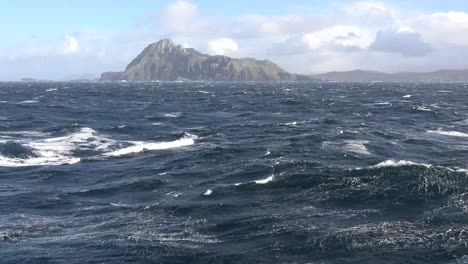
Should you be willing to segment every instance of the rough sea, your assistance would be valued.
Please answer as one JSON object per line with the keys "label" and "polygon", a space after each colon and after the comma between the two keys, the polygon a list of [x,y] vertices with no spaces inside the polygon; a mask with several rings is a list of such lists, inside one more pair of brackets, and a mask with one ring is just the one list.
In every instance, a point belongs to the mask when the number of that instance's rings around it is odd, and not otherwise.
{"label": "rough sea", "polygon": [[342,263],[468,263],[468,84],[325,83],[0,83],[0,263]]}

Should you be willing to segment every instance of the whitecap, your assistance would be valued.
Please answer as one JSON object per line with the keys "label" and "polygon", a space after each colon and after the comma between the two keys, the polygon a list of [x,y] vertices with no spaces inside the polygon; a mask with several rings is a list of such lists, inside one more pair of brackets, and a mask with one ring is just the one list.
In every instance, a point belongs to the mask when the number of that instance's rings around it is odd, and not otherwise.
{"label": "whitecap", "polygon": [[19,102],[19,104],[32,104],[39,103],[39,101],[37,100],[27,100]]}
{"label": "whitecap", "polygon": [[291,122],[281,123],[281,125],[289,126],[293,126],[293,127],[295,126],[302,125],[307,123],[307,121],[295,121]]}
{"label": "whitecap", "polygon": [[171,196],[176,198],[179,197],[182,193],[180,192],[172,191],[167,193],[164,195]]}
{"label": "whitecap", "polygon": [[209,196],[213,193],[212,190],[209,189],[207,190],[202,194],[205,196]]}
{"label": "whitecap", "polygon": [[81,159],[73,156],[73,152],[78,149],[89,149],[102,150],[107,149],[110,145],[115,144],[115,141],[97,135],[97,132],[90,128],[84,127],[71,134],[61,137],[43,138],[51,135],[50,134],[36,131],[4,132],[10,135],[16,136],[14,142],[18,143],[31,150],[34,154],[34,156],[26,157],[24,158],[12,157],[0,155],[0,166],[7,167],[45,166],[56,166],[66,164],[74,164],[80,162]]}
{"label": "whitecap", "polygon": [[324,141],[322,144],[322,148],[327,149],[337,150],[349,153],[351,153],[363,155],[372,155],[372,153],[368,150],[366,146],[369,142],[370,141],[358,140],[346,140],[342,142],[340,142]]}
{"label": "whitecap", "polygon": [[299,123],[295,121],[294,122],[290,122],[284,124],[290,126],[295,126]]}
{"label": "whitecap", "polygon": [[389,102],[385,101],[386,102],[379,102],[373,103],[373,105],[378,106],[392,106],[393,104]]}
{"label": "whitecap", "polygon": [[235,183],[234,186],[238,186],[243,185],[255,183],[253,184],[262,184],[260,185],[266,184],[273,181],[275,179],[274,175],[272,175],[264,179],[257,180],[241,183]]}
{"label": "whitecap", "polygon": [[0,167],[19,167],[40,166],[56,166],[66,164],[74,164],[80,162],[80,159],[78,158],[64,156],[53,152],[45,152],[40,152],[41,157],[31,157],[26,159],[22,158],[13,158],[7,157],[0,155]]}
{"label": "whitecap", "polygon": [[254,183],[259,184],[266,184],[274,180],[274,175],[272,175],[264,179],[254,181]]}
{"label": "whitecap", "polygon": [[368,141],[356,140],[346,140],[345,143],[344,149],[345,151],[357,154],[367,155],[371,155],[371,154],[368,150],[365,144],[366,144],[370,143]]}
{"label": "whitecap", "polygon": [[122,203],[118,202],[120,203],[111,203],[109,204],[115,207],[129,207],[129,205],[127,204]]}
{"label": "whitecap", "polygon": [[181,112],[171,112],[173,113],[168,113],[164,114],[164,117],[174,118],[178,118],[182,116],[184,114]]}
{"label": "whitecap", "polygon": [[432,110],[424,106],[418,106],[414,108],[415,110],[425,112],[432,112]]}
{"label": "whitecap", "polygon": [[57,91],[57,88],[51,88],[44,91],[48,92]]}
{"label": "whitecap", "polygon": [[116,157],[127,156],[133,154],[141,153],[146,151],[170,149],[183,147],[193,145],[195,142],[196,136],[186,133],[186,135],[178,140],[167,142],[154,142],[132,141],[128,141],[132,146],[127,147],[109,152],[103,154],[103,156],[112,157]]}
{"label": "whitecap", "polygon": [[446,131],[439,129],[437,130],[430,130],[426,132],[430,134],[435,134],[448,136],[459,137],[468,137],[468,134],[457,131]]}
{"label": "whitecap", "polygon": [[387,160],[370,167],[371,169],[375,169],[389,167],[393,167],[412,166],[420,166],[428,168],[432,166],[430,164],[411,162],[413,161],[401,160],[397,161],[393,160]]}
{"label": "whitecap", "polygon": [[411,98],[413,96],[411,95],[407,94],[409,95],[404,95],[403,98]]}
{"label": "whitecap", "polygon": [[15,167],[38,166],[56,166],[66,164],[74,164],[80,162],[82,158],[74,156],[77,150],[88,150],[96,152],[97,157],[119,157],[143,152],[149,150],[160,150],[176,148],[193,145],[197,136],[187,133],[181,138],[177,140],[169,142],[120,141],[111,139],[101,135],[93,129],[87,127],[83,127],[70,134],[58,137],[50,137],[51,133],[46,133],[35,131],[26,131],[2,132],[0,143],[4,144],[9,142],[13,142],[22,146],[32,151],[27,157],[14,157],[4,154],[0,154],[0,167]]}

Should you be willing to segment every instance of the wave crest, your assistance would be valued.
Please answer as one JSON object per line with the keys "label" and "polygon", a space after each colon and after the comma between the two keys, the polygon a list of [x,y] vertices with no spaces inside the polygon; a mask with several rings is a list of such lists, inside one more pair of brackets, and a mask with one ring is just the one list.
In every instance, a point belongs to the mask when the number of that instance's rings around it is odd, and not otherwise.
{"label": "wave crest", "polygon": [[193,145],[197,137],[186,132],[183,137],[177,140],[169,142],[122,141],[111,139],[101,135],[96,131],[87,127],[81,127],[77,129],[67,129],[67,135],[55,137],[49,137],[53,134],[47,133],[26,131],[14,132],[5,132],[0,135],[0,167],[16,167],[39,166],[55,166],[67,164],[74,164],[81,161],[82,157],[77,156],[77,151],[83,151],[90,152],[99,157],[120,157],[152,150],[160,150],[176,148]]}

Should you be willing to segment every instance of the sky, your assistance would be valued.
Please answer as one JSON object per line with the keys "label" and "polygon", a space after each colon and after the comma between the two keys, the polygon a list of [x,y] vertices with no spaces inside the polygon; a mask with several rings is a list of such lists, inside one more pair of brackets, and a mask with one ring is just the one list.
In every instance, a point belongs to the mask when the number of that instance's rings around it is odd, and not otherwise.
{"label": "sky", "polygon": [[428,71],[440,69],[468,69],[468,0],[420,0],[406,1],[388,0],[374,1],[330,0],[291,0],[287,1],[247,0],[228,1],[210,0],[40,0],[0,0],[0,31],[2,35],[0,43],[0,81],[16,80],[23,78],[62,80],[85,78],[97,78],[102,71],[121,71],[146,46],[163,38],[169,38],[186,47],[191,47],[208,54],[236,57],[251,57],[271,60],[290,72],[307,74],[358,69],[392,72],[409,71]]}

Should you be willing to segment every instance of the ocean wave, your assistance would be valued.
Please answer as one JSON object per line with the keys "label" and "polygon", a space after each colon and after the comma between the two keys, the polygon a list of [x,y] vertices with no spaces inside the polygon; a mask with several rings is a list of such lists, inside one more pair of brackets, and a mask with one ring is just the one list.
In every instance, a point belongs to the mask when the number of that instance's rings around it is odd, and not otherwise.
{"label": "ocean wave", "polygon": [[32,104],[39,103],[39,101],[37,100],[25,100],[18,103],[21,104]]}
{"label": "ocean wave", "polygon": [[7,167],[43,166],[54,166],[66,164],[75,164],[82,160],[78,157],[74,157],[73,152],[78,149],[85,148],[106,149],[109,145],[114,143],[114,141],[96,135],[97,132],[90,128],[84,127],[71,134],[64,136],[48,138],[43,138],[51,134],[35,131],[29,131],[9,132],[9,135],[15,136],[14,142],[19,145],[30,150],[31,154],[24,156],[16,156],[11,153],[7,152],[0,153],[0,166]]}
{"label": "ocean wave", "polygon": [[0,142],[0,167],[16,167],[39,166],[55,166],[67,164],[74,164],[81,161],[82,157],[75,156],[77,151],[90,151],[99,157],[119,157],[151,150],[161,150],[193,145],[197,136],[186,133],[181,139],[169,142],[120,141],[111,139],[101,135],[96,131],[87,127],[81,127],[64,136],[50,137],[53,134],[34,131],[2,132],[3,136]]}
{"label": "ocean wave", "polygon": [[459,121],[453,123],[455,124],[464,125],[468,125],[468,119],[466,119]]}
{"label": "ocean wave", "polygon": [[426,132],[430,134],[435,134],[448,136],[459,137],[468,137],[468,134],[462,132],[456,131],[447,131],[439,129],[437,130],[430,130]]}
{"label": "ocean wave", "polygon": [[366,146],[369,142],[370,141],[360,140],[346,140],[342,142],[338,142],[326,141],[322,143],[322,148],[326,149],[330,149],[334,150],[343,151],[347,153],[350,153],[362,155],[372,155],[372,153],[368,150]]}
{"label": "ocean wave", "polygon": [[385,102],[379,101],[380,102],[376,102],[371,105],[378,106],[389,106],[389,107],[393,105],[391,102],[383,101]]}
{"label": "ocean wave", "polygon": [[389,167],[393,167],[412,166],[420,166],[428,168],[432,166],[430,164],[411,162],[413,161],[401,160],[397,161],[393,160],[386,160],[370,167],[372,169],[382,168]]}
{"label": "ocean wave", "polygon": [[210,196],[213,192],[213,191],[209,189],[207,190],[202,194],[205,196]]}
{"label": "ocean wave", "polygon": [[419,106],[412,108],[417,111],[426,112],[432,112],[432,111],[431,109],[424,106]]}
{"label": "ocean wave", "polygon": [[175,118],[179,118],[183,116],[183,113],[181,112],[173,112],[171,113],[166,113],[165,112],[164,117]]}
{"label": "ocean wave", "polygon": [[266,184],[273,181],[274,179],[274,175],[272,175],[264,179],[254,181],[254,183],[259,184]]}
{"label": "ocean wave", "polygon": [[237,183],[233,185],[236,186],[237,186],[249,184],[258,184],[263,185],[271,182],[275,180],[274,174],[264,179],[257,180],[241,183]]}
{"label": "ocean wave", "polygon": [[112,157],[117,157],[126,156],[153,150],[161,150],[177,148],[193,145],[195,142],[196,136],[187,133],[182,138],[174,141],[166,142],[153,142],[131,141],[127,142],[133,145],[128,147],[109,152],[103,154],[103,156]]}

